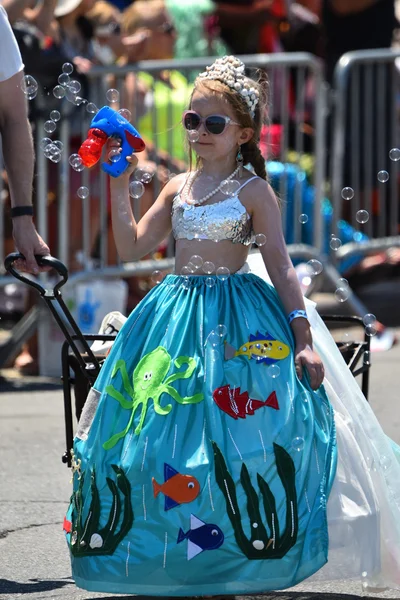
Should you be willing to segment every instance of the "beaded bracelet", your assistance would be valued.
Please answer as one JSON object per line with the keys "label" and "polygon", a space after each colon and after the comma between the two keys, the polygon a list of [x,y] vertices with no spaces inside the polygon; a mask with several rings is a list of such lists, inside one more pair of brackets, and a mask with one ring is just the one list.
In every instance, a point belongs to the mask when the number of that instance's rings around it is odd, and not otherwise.
{"label": "beaded bracelet", "polygon": [[306,318],[304,319],[308,320],[307,314],[305,310],[299,309],[297,309],[293,311],[287,316],[289,325],[294,319],[299,318]]}

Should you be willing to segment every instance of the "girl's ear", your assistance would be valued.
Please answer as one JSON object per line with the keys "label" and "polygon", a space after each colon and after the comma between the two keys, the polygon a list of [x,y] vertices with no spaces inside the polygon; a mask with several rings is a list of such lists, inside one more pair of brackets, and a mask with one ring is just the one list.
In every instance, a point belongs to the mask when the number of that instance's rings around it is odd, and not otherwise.
{"label": "girl's ear", "polygon": [[251,128],[245,128],[240,131],[239,140],[239,144],[244,144],[248,142],[253,138],[254,134],[254,130]]}

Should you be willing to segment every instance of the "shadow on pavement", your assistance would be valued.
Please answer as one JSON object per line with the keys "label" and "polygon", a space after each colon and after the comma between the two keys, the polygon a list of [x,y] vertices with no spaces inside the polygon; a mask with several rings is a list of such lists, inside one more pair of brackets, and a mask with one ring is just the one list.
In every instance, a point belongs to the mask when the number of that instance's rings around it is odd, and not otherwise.
{"label": "shadow on pavement", "polygon": [[[291,592],[284,591],[280,592],[273,592],[266,594],[261,594],[248,596],[242,595],[233,596],[231,595],[187,597],[187,600],[193,600],[196,599],[201,600],[205,599],[226,600],[309,600],[360,600],[361,596],[350,594],[320,593],[322,592]],[[160,598],[164,600],[177,600],[177,597],[160,597],[132,595],[123,597],[127,600],[160,600]],[[118,600],[122,596],[105,596],[96,598],[96,600]],[[386,600],[384,599],[374,595],[374,600]],[[93,600],[89,596],[88,598],[82,600]],[[178,600],[186,600],[184,596]]]}
{"label": "shadow on pavement", "polygon": [[30,594],[49,591],[61,588],[68,585],[72,585],[73,581],[69,578],[65,580],[45,580],[33,579],[23,583],[0,578],[0,594]]}
{"label": "shadow on pavement", "polygon": [[16,393],[32,392],[37,391],[50,391],[62,389],[62,383],[57,379],[53,379],[37,377],[8,377],[0,374],[0,393],[8,392],[9,393],[15,392]]}

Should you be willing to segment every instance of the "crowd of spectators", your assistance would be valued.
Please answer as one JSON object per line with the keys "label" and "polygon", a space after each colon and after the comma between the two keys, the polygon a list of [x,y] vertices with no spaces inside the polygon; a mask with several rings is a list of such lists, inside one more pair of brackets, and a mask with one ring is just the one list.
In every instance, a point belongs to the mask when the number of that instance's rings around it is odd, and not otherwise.
{"label": "crowd of spectators", "polygon": [[[58,105],[52,93],[65,62],[74,65],[74,77],[82,86],[81,97],[89,96],[89,72],[100,65],[106,66],[115,65],[124,66],[144,60],[181,59],[230,54],[241,55],[248,54],[301,51],[311,52],[324,61],[327,82],[332,82],[335,63],[344,52],[358,49],[390,47],[397,24],[394,0],[231,0],[2,0],[19,45],[26,71],[35,78],[44,92],[45,102],[30,102],[32,123],[44,108],[46,114]],[[188,97],[191,84],[190,75],[171,70],[156,77],[145,73],[129,73],[124,79],[120,92],[120,106],[129,110],[147,145],[146,152],[140,156],[141,166],[151,168],[157,175],[146,189],[141,205],[141,212],[146,211],[153,200],[154,194],[167,180],[171,173],[184,169],[185,152],[181,134],[177,130],[167,134],[167,123],[171,121],[171,97],[172,101],[172,119],[178,123]],[[71,195],[70,268],[79,268],[76,258],[81,238],[79,204]],[[57,217],[57,165],[49,165],[49,222],[55,225]],[[95,181],[91,195],[91,245],[95,248],[100,229],[100,215]],[[80,123],[72,112],[70,148],[72,153],[79,147],[81,132]],[[146,286],[132,278],[131,283],[130,310],[146,291]],[[159,134],[156,141],[150,108],[156,105]],[[56,248],[56,227],[51,224],[49,245]],[[109,239],[109,262],[116,262],[115,248]],[[78,181],[78,173],[70,175]]]}

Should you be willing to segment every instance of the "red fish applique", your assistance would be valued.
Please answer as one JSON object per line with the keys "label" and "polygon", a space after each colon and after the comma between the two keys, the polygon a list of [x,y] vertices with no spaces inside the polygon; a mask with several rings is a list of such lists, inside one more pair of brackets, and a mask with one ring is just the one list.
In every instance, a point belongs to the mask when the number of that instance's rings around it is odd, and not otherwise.
{"label": "red fish applique", "polygon": [[248,392],[240,392],[240,387],[231,389],[229,385],[225,385],[214,390],[213,394],[213,398],[218,407],[227,414],[235,419],[241,418],[245,419],[247,415],[254,415],[255,411],[264,406],[268,406],[277,410],[279,410],[279,406],[277,396],[275,391],[270,394],[266,401],[261,401],[249,398]]}
{"label": "red fish applique", "polygon": [[71,521],[67,520],[66,516],[65,518],[64,516],[63,529],[66,533],[71,533],[72,529],[72,525]]}

